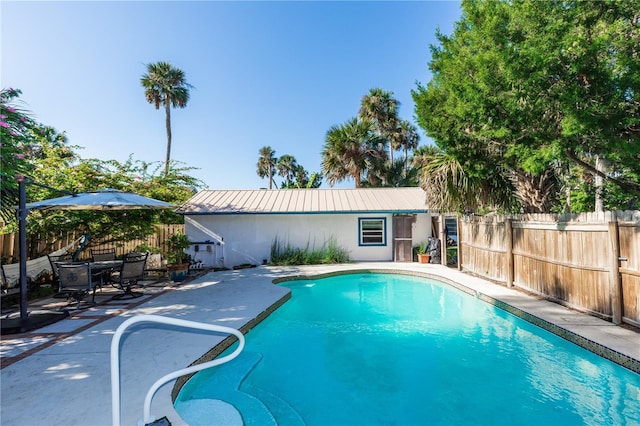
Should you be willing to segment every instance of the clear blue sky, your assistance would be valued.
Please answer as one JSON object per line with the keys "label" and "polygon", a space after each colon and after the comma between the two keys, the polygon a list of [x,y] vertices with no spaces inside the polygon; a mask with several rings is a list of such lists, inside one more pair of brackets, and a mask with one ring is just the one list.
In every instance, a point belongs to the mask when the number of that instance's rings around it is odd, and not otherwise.
{"label": "clear blue sky", "polygon": [[[371,2],[272,2],[218,1],[170,2],[132,1],[96,2],[92,1],[40,2],[3,0],[0,4],[1,24],[1,87],[22,89],[22,102],[37,121],[66,132],[70,144],[83,147],[79,154],[84,158],[126,160],[131,154],[137,161],[164,162],[166,145],[164,113],[146,102],[140,82],[146,64],[164,60],[183,70],[193,89],[186,109],[172,109],[172,158],[198,169],[191,173],[212,189],[256,189],[268,184],[255,173],[260,148],[269,144],[278,155],[291,154],[310,172],[321,171],[321,153],[328,128],[356,116],[362,96],[376,86],[392,92],[401,103],[400,116],[415,123],[411,90],[429,81],[430,44],[435,43],[436,28],[449,35],[460,16],[460,3],[451,1]],[[420,128],[421,144],[429,143]],[[339,187],[354,187],[353,181],[347,181]]]}

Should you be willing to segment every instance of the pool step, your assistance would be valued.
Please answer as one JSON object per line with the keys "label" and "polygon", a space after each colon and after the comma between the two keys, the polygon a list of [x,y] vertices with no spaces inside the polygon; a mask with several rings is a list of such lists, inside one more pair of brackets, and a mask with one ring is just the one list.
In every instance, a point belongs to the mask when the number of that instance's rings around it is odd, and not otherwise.
{"label": "pool step", "polygon": [[237,425],[256,426],[284,425],[291,426],[304,426],[305,422],[297,411],[285,401],[276,395],[263,389],[242,384],[245,378],[262,359],[262,355],[256,352],[244,351],[235,359],[229,363],[218,366],[203,378],[201,385],[194,384],[195,389],[191,389],[189,399],[182,399],[186,396],[181,393],[175,403],[175,407],[180,416],[191,426],[218,424],[233,426]]}
{"label": "pool step", "polygon": [[[232,405],[234,410],[242,417],[242,424],[249,426],[277,426],[276,421],[267,407],[257,398],[238,389],[242,381],[260,360],[262,356],[259,353],[244,351],[232,362],[215,367],[215,374],[207,375],[205,389],[195,389],[187,400],[181,392],[175,403],[175,408],[179,415],[190,425],[210,425],[214,424],[227,425],[224,421],[218,422],[214,420],[219,416],[229,414],[229,408],[213,402],[217,401]],[[212,411],[217,407],[221,407],[223,412],[219,414]]]}
{"label": "pool step", "polygon": [[225,426],[243,426],[244,424],[242,417],[237,409],[232,405],[223,401],[212,399],[194,399],[182,402],[182,408],[180,413],[181,419],[191,426],[227,425]]}
{"label": "pool step", "polygon": [[289,404],[278,396],[263,389],[251,386],[243,385],[241,390],[254,396],[262,402],[268,409],[278,425],[295,426],[305,426],[306,424],[300,414]]}

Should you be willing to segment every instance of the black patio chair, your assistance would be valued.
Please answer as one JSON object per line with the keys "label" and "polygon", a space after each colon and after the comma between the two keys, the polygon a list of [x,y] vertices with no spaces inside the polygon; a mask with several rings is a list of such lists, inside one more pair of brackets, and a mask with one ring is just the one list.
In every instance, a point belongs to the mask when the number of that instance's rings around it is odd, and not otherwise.
{"label": "black patio chair", "polygon": [[104,261],[110,261],[116,259],[116,248],[108,248],[106,249],[92,249],[90,250],[93,262]]}
{"label": "black patio chair", "polygon": [[142,281],[144,277],[145,266],[148,254],[148,253],[130,253],[125,256],[120,270],[112,275],[112,280],[124,293],[116,295],[112,298],[115,300],[127,299],[140,297],[145,293],[138,291],[134,291],[133,288],[139,286],[138,281]]}
{"label": "black patio chair", "polygon": [[[105,249],[91,249],[90,251],[93,263],[94,262],[112,261],[116,260],[116,248],[107,248]],[[94,272],[93,278],[97,286],[101,287],[105,282],[109,282],[112,273],[115,272],[115,269],[102,269]]]}
{"label": "black patio chair", "polygon": [[60,283],[58,271],[59,264],[72,263],[73,261],[73,257],[71,253],[66,253],[61,255],[51,255],[47,254],[51,267],[52,271],[53,285],[58,285],[59,291],[58,289],[58,293],[55,297],[66,297],[60,291]]}
{"label": "black patio chair", "polygon": [[[87,262],[81,263],[58,263],[57,268],[59,277],[60,289],[59,293],[66,296],[68,300],[70,300],[76,303],[75,309],[80,309],[95,305],[95,288],[92,283],[91,265]],[[92,298],[90,304],[83,299],[90,293],[92,293]],[[63,310],[68,308],[64,306]],[[82,306],[83,302],[86,305]]]}
{"label": "black patio chair", "polygon": [[2,294],[8,293],[9,289],[9,284],[5,274],[4,267],[1,262],[0,265],[0,287]]}

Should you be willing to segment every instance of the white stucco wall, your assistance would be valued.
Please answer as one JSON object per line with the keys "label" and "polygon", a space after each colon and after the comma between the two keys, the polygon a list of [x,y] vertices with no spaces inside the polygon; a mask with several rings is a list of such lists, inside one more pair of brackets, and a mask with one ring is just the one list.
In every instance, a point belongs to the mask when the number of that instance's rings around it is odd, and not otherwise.
{"label": "white stucco wall", "polygon": [[[271,245],[276,237],[282,243],[298,248],[320,248],[332,238],[336,238],[338,246],[348,250],[350,259],[356,261],[391,261],[393,257],[392,222],[393,218],[391,214],[374,214],[291,214],[199,215],[189,216],[185,222],[185,232],[191,241],[205,241],[214,239],[198,227],[194,222],[222,237],[224,241],[224,246],[201,247],[197,254],[190,248],[190,253],[203,262],[204,266],[223,266],[216,263],[220,257],[224,257],[224,266],[229,267],[245,263],[261,264],[264,259],[270,260]],[[359,246],[358,218],[380,218],[386,218],[386,246]],[[419,214],[413,226],[413,240],[416,245],[431,235],[431,223],[429,214]]]}

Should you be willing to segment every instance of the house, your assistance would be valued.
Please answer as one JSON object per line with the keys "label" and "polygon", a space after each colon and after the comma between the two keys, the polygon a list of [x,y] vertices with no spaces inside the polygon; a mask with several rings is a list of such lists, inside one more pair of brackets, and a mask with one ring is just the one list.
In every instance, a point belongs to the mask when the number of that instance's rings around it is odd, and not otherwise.
{"label": "house", "polygon": [[431,217],[426,206],[425,192],[419,187],[403,188],[315,189],[243,190],[203,190],[177,209],[177,213],[185,216],[185,232],[193,244],[188,251],[194,260],[207,267],[231,267],[247,263],[256,264],[269,263],[273,241],[296,248],[318,249],[332,240],[340,247],[347,250],[351,261],[412,261],[412,248],[431,236]]}

